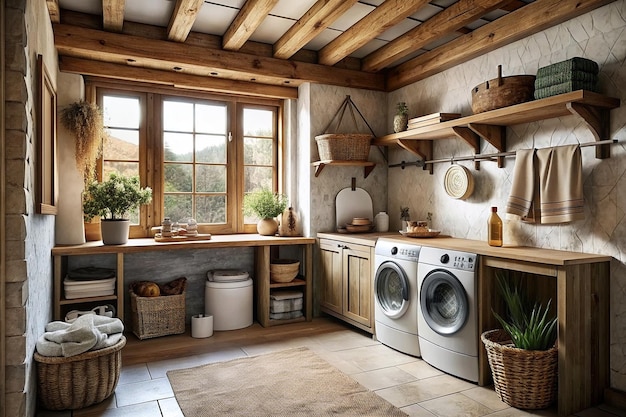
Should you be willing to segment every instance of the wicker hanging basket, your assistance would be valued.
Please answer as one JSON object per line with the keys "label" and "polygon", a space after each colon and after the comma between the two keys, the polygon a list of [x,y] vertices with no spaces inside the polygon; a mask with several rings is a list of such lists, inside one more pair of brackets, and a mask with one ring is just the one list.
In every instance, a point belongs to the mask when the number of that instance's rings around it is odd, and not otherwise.
{"label": "wicker hanging basket", "polygon": [[[375,135],[371,127],[348,95],[324,131],[325,133],[315,137],[319,155],[322,161],[340,160],[349,161],[367,161],[369,156],[370,146],[370,142]],[[340,133],[340,127],[347,108],[349,110],[354,127],[356,132],[358,128],[354,112],[355,110],[368,127],[371,133]],[[331,130],[337,133],[330,133]]]}
{"label": "wicker hanging basket", "polygon": [[557,390],[558,353],[556,346],[548,350],[542,351],[520,349],[513,347],[510,337],[504,330],[498,329],[485,332],[481,335],[481,339],[485,346],[493,377],[495,390],[500,399],[511,407],[523,409],[539,409],[546,408],[552,404],[556,398]]}

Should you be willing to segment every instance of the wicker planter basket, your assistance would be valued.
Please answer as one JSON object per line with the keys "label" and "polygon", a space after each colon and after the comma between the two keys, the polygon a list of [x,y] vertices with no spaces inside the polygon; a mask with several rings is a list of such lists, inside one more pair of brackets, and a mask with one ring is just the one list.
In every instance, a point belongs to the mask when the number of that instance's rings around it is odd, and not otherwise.
{"label": "wicker planter basket", "polygon": [[180,294],[154,297],[139,297],[130,289],[132,323],[132,331],[140,340],[156,337],[175,334],[180,334],[185,332],[185,321],[186,317],[185,302],[185,293]]}
{"label": "wicker planter basket", "polygon": [[281,283],[287,283],[293,281],[296,277],[298,275],[300,262],[298,260],[286,259],[276,259],[271,261],[270,268],[270,277],[271,281]]}
{"label": "wicker planter basket", "polygon": [[481,339],[485,346],[494,382],[495,390],[500,399],[510,406],[522,409],[541,409],[550,406],[556,398],[557,388],[558,351],[556,346],[546,351],[538,351],[526,350],[513,347],[509,336],[502,328],[485,332],[481,335]]}
{"label": "wicker planter basket", "polygon": [[350,133],[335,133],[319,135],[315,137],[318,149],[320,160],[344,160],[367,161],[369,156],[370,146],[372,135],[368,134]]}
{"label": "wicker planter basket", "polygon": [[121,349],[126,345],[126,339],[122,336],[119,342],[110,347],[81,354],[70,357],[53,357],[43,356],[35,351],[34,358],[36,363],[38,382],[38,394],[39,400],[43,407],[50,410],[70,410],[83,408],[101,402],[113,394],[118,383],[121,367]]}

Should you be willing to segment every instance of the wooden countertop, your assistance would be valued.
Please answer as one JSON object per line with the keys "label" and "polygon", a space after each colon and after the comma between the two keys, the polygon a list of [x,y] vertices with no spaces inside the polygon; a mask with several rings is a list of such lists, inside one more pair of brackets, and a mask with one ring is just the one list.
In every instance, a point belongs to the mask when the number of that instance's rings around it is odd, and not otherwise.
{"label": "wooden countertop", "polygon": [[349,233],[327,232],[323,233],[317,233],[317,238],[340,240],[343,242],[364,245],[374,247],[378,238],[383,237],[394,237],[399,233],[393,233],[389,232],[383,233],[376,232],[372,233]]}
{"label": "wooden countertop", "polygon": [[316,237],[339,240],[351,243],[374,246],[377,239],[382,237],[387,239],[396,240],[400,242],[413,244],[419,246],[426,246],[475,253],[479,255],[511,260],[517,260],[558,266],[611,261],[611,256],[565,251],[521,246],[505,245],[501,247],[493,247],[482,241],[457,238],[442,236],[434,238],[411,238],[403,236],[397,232],[382,233],[347,234],[343,233],[318,233]]}
{"label": "wooden countertop", "polygon": [[392,236],[385,236],[385,238],[396,240],[406,243],[408,242],[416,245],[463,251],[485,256],[544,264],[560,266],[589,263],[602,262],[607,262],[611,260],[612,256],[539,248],[521,246],[505,245],[501,247],[493,247],[482,241],[447,237],[425,238],[411,238],[396,234]]}
{"label": "wooden countertop", "polygon": [[52,255],[81,255],[115,253],[133,253],[150,251],[196,249],[224,248],[225,247],[248,247],[303,244],[314,244],[317,240],[307,237],[287,237],[263,236],[256,234],[234,234],[232,235],[212,235],[210,240],[202,240],[175,242],[157,242],[152,238],[130,239],[125,245],[104,245],[101,241],[89,242],[79,245],[55,246],[52,250]]}

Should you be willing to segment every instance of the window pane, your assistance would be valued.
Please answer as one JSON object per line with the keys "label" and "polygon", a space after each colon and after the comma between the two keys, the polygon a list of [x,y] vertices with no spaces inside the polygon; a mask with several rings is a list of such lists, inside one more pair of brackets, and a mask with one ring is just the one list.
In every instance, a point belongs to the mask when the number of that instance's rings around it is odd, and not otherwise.
{"label": "window pane", "polygon": [[196,104],[196,132],[203,133],[209,133],[226,135],[227,131],[227,109],[226,105],[214,105]]}
{"label": "window pane", "polygon": [[198,196],[196,199],[196,221],[199,223],[226,223],[226,197],[222,195],[219,196]]}
{"label": "window pane", "polygon": [[196,192],[226,192],[226,167],[222,165],[217,166],[213,165],[196,165]]}
{"label": "window pane", "polygon": [[112,129],[107,129],[108,137],[105,142],[104,151],[104,159],[129,160],[133,160],[135,161],[139,159],[139,130],[134,130]]}
{"label": "window pane", "polygon": [[244,109],[244,135],[249,136],[257,136],[272,137],[274,132],[273,125],[273,112],[268,110],[250,109]]}
{"label": "window pane", "polygon": [[189,162],[193,161],[193,135],[191,134],[176,133],[164,132],[164,161],[182,161]]}
{"label": "window pane", "polygon": [[138,98],[119,97],[109,96],[103,96],[103,121],[105,126],[109,127],[138,129],[140,120],[140,103]]}
{"label": "window pane", "polygon": [[258,190],[263,189],[273,189],[273,167],[259,167],[247,166],[244,170],[244,192],[249,192]]}
{"label": "window pane", "polygon": [[270,139],[261,139],[246,137],[244,139],[244,163],[252,165],[272,165],[273,159],[273,141]]}
{"label": "window pane", "polygon": [[191,192],[193,179],[192,176],[192,165],[188,164],[166,164],[164,168],[165,170],[165,192]]}
{"label": "window pane", "polygon": [[196,135],[196,162],[219,163],[226,163],[226,149],[227,141],[226,136],[222,135],[219,136],[215,135]]}
{"label": "window pane", "polygon": [[163,126],[164,130],[168,131],[189,132],[193,132],[193,122],[194,116],[193,107],[193,103],[173,101],[164,101],[163,106]]}
{"label": "window pane", "polygon": [[114,173],[129,177],[134,176],[139,176],[139,164],[135,162],[116,162],[104,161],[103,166],[103,180],[107,180],[112,172]]}
{"label": "window pane", "polygon": [[168,194],[164,196],[164,216],[171,218],[173,222],[178,221],[179,219],[191,217],[192,211],[192,195],[174,195]]}

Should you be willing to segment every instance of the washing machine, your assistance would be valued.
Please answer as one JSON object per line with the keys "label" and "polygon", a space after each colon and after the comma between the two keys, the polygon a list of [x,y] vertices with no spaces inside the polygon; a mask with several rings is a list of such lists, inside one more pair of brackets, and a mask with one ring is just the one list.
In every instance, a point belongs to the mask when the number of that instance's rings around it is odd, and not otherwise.
{"label": "washing machine", "polygon": [[241,329],[252,325],[253,321],[253,282],[248,273],[244,271],[230,270],[216,270],[207,272],[207,280],[205,286],[205,315],[213,315],[213,328],[217,331]]}
{"label": "washing machine", "polygon": [[418,325],[417,321],[418,303],[417,269],[420,246],[379,238],[375,246],[375,271],[374,287],[375,309],[375,334],[378,341],[398,351],[415,356],[420,356],[420,348],[418,340]]}
{"label": "washing machine", "polygon": [[420,252],[418,267],[418,285],[420,289],[418,323],[418,333],[422,359],[433,366],[447,373],[477,383],[479,370],[478,361],[479,344],[477,287],[478,255],[470,253],[425,247]]}

